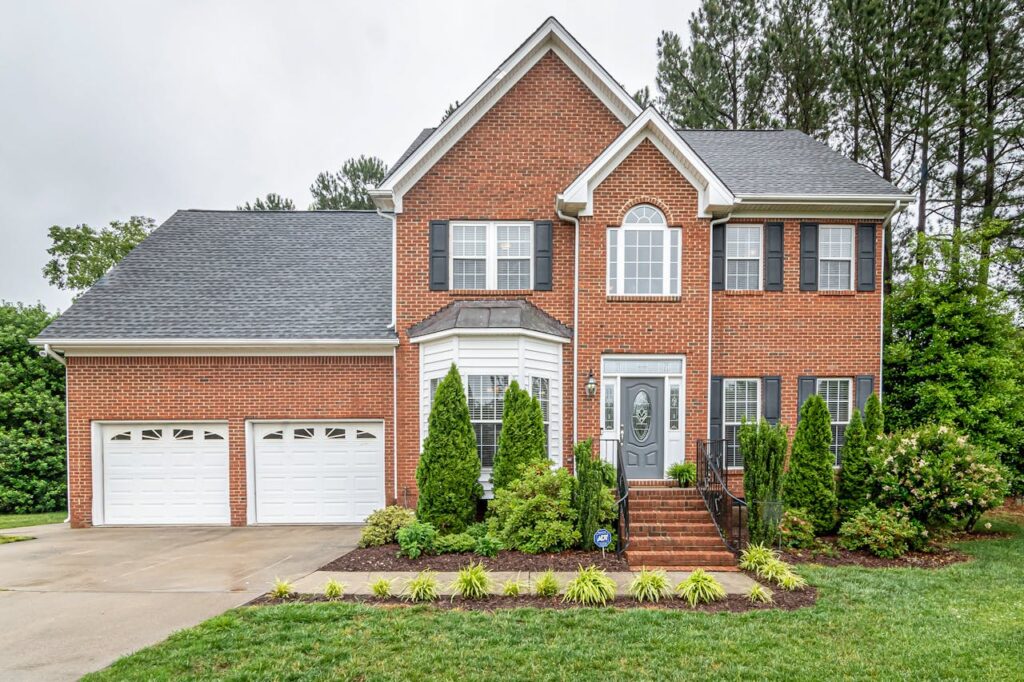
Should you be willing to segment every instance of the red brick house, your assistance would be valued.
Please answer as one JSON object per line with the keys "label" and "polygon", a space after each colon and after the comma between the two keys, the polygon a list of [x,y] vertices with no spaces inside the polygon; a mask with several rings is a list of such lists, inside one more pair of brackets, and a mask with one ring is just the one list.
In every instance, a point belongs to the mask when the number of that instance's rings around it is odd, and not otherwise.
{"label": "red brick house", "polygon": [[379,211],[291,212],[178,211],[34,341],[67,364],[69,472],[72,525],[188,523],[356,523],[384,503],[414,504],[415,472],[434,387],[454,361],[464,376],[485,477],[497,444],[503,389],[514,379],[543,401],[552,462],[568,467],[575,441],[623,437],[626,474],[632,479],[662,479],[671,463],[693,460],[700,439],[726,439],[726,465],[742,470],[734,433],[741,420],[762,417],[793,426],[800,403],[813,392],[824,394],[833,416],[839,459],[844,422],[880,385],[883,227],[910,199],[874,174],[797,131],[676,131],[653,109],[643,110],[557,21],[549,18],[438,127],[423,131],[373,195]]}

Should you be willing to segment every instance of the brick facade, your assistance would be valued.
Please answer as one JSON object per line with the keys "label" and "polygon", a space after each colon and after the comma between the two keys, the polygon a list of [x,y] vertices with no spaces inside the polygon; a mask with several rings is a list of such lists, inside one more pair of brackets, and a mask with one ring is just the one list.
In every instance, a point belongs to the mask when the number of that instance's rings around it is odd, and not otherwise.
{"label": "brick facade", "polygon": [[71,526],[84,527],[92,524],[92,421],[126,421],[215,420],[228,422],[230,508],[232,525],[246,525],[246,484],[245,421],[252,419],[352,419],[385,420],[385,481],[388,488],[393,475],[392,438],[392,361],[390,357],[123,357],[68,357],[67,366],[68,441]]}

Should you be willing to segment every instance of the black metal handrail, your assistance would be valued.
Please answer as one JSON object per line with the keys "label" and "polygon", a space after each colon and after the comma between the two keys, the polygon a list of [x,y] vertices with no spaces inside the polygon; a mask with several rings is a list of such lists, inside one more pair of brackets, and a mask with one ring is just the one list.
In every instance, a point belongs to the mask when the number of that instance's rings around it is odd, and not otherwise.
{"label": "black metal handrail", "polygon": [[601,439],[602,456],[604,456],[606,447],[611,447],[614,451],[614,461],[616,468],[616,506],[618,514],[616,521],[617,541],[616,553],[620,556],[628,548],[630,540],[629,495],[629,487],[624,466],[621,439]]}
{"label": "black metal handrail", "polygon": [[746,502],[732,493],[728,488],[727,479],[724,469],[725,440],[699,441],[697,443],[697,465],[698,469],[696,485],[711,515],[717,530],[728,548],[734,552],[738,552],[748,540],[748,508]]}

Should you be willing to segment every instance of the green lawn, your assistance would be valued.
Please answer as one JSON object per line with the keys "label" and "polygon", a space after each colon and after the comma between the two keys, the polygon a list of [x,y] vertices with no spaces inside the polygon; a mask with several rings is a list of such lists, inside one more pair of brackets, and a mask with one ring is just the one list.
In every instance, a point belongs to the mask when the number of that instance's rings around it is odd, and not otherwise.
{"label": "green lawn", "polygon": [[54,512],[34,514],[22,514],[0,515],[0,529],[5,529],[48,524],[54,524],[63,522],[67,517],[67,511]]}
{"label": "green lawn", "polygon": [[437,611],[430,608],[377,608],[346,604],[291,605],[235,609],[115,663],[88,680],[253,679],[298,680],[452,679],[823,679],[1020,679],[1024,658],[1024,528],[996,520],[993,527],[1016,533],[1012,539],[966,543],[963,548],[977,557],[975,561],[938,570],[804,567],[800,569],[821,592],[815,607],[793,612],[770,611],[713,615],[672,611],[598,609],[559,611],[527,609],[494,613]]}

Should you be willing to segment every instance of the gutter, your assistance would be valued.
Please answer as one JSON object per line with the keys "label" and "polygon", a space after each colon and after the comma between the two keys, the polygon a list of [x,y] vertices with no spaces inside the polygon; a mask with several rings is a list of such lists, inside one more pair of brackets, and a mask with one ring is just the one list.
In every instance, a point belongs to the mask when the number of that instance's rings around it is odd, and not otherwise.
{"label": "gutter", "polygon": [[[392,434],[393,456],[393,486],[394,504],[398,504],[398,431],[397,427],[398,415],[398,386],[397,357],[398,347],[397,342],[392,351],[393,380],[392,397]],[[391,314],[391,321],[388,328],[396,332],[397,324],[397,217],[396,213],[391,213],[391,267],[392,271]],[[385,216],[381,208],[377,206],[376,211],[377,215],[384,218]]]}
{"label": "gutter", "polygon": [[304,345],[313,346],[398,346],[398,339],[323,339],[251,338],[247,339],[239,338],[141,338],[137,339],[125,338],[65,338],[43,339],[37,337],[27,340],[32,345],[48,347],[86,346],[133,347],[164,346],[187,347],[198,346],[202,347],[213,346],[238,347],[261,346],[279,346],[283,347]]}
{"label": "gutter", "polygon": [[578,442],[578,406],[579,394],[578,390],[579,378],[578,364],[579,308],[579,287],[580,227],[578,218],[564,214],[559,206],[560,195],[556,196],[555,205],[556,215],[564,222],[571,222],[574,226],[574,280],[573,303],[573,331],[572,344],[573,358],[572,362],[573,366],[573,412],[572,416],[573,438],[573,446]]}
{"label": "gutter", "polygon": [[64,366],[65,376],[65,394],[64,398],[65,406],[65,460],[66,482],[66,494],[67,516],[63,523],[69,523],[71,519],[70,510],[70,479],[69,420],[67,394],[68,388],[68,380],[66,364],[66,359],[51,348],[50,344],[45,343],[39,353],[41,357],[49,357],[55,360]]}

